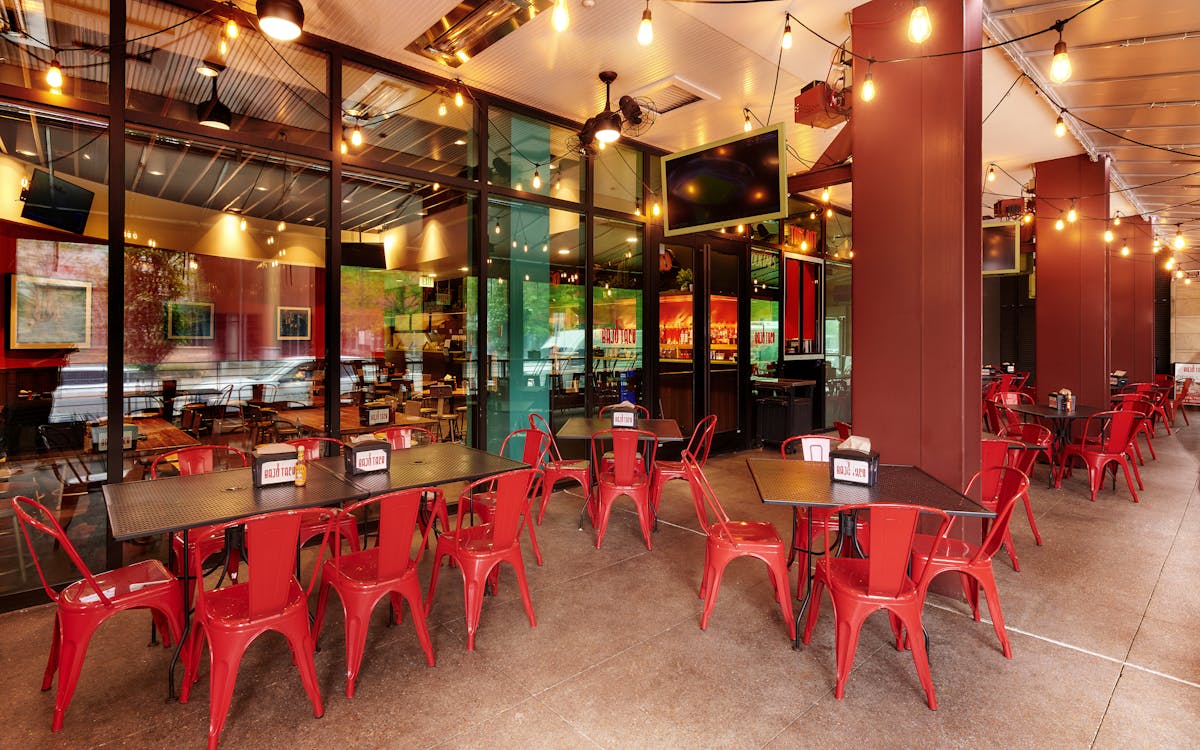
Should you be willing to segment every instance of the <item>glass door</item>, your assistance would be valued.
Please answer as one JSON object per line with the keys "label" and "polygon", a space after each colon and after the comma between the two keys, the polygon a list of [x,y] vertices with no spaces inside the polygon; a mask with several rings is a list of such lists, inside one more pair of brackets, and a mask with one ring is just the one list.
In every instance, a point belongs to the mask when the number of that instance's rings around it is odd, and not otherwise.
{"label": "glass door", "polygon": [[708,352],[706,360],[706,403],[701,403],[703,414],[716,414],[718,433],[731,433],[742,429],[740,402],[741,381],[738,362],[739,342],[739,313],[741,257],[746,251],[743,245],[729,242],[712,242],[707,245],[708,253],[708,279],[707,332]]}
{"label": "glass door", "polygon": [[694,307],[697,249],[686,245],[662,245],[659,252],[659,363],[658,384],[659,402],[652,412],[677,421],[686,435],[693,427],[695,406],[695,376],[694,357],[698,334]]}

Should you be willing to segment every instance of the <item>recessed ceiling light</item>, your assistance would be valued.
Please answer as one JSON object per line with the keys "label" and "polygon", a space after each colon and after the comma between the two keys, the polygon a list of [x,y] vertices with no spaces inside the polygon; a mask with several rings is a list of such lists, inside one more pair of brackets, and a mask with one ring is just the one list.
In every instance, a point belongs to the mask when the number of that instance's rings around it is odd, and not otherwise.
{"label": "recessed ceiling light", "polygon": [[438,274],[431,272],[426,275],[431,278],[436,278]]}
{"label": "recessed ceiling light", "polygon": [[626,242],[631,243],[637,243],[639,239],[635,236],[630,236],[626,238]]}
{"label": "recessed ceiling light", "polygon": [[311,222],[315,219],[313,218],[315,217],[309,216],[302,219],[306,222]]}
{"label": "recessed ceiling light", "polygon": [[[261,185],[254,188],[258,191],[266,191],[269,189],[265,186],[261,186]],[[156,174],[154,173],[152,172],[152,174]],[[157,173],[160,174],[162,173]]]}
{"label": "recessed ceiling light", "polygon": [[454,141],[454,145],[463,146],[467,145],[466,144],[466,140],[460,138]]}
{"label": "recessed ceiling light", "polygon": [[464,266],[459,268],[459,270],[463,272],[468,272],[469,270],[470,269],[466,266]]}
{"label": "recessed ceiling light", "polygon": [[148,173],[153,176],[161,176],[165,173],[164,172],[160,170],[149,170]]}

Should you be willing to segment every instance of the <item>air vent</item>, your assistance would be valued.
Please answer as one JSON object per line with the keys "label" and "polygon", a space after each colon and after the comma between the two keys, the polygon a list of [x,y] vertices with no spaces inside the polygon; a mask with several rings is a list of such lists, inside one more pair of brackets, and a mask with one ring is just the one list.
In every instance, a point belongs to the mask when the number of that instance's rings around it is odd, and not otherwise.
{"label": "air vent", "polygon": [[720,100],[718,95],[678,76],[674,75],[655,82],[639,89],[628,93],[635,97],[643,97],[653,102],[653,108],[659,115],[676,110],[702,100]]}

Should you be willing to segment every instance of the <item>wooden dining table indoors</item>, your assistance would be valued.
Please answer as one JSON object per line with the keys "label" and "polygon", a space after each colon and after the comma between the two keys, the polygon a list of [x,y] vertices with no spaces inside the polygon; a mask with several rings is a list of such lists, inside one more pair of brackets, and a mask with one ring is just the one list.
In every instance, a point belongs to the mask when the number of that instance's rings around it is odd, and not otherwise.
{"label": "wooden dining table indoors", "polygon": [[[412,426],[427,427],[434,424],[435,420],[429,418],[409,415],[399,412],[395,413],[391,422],[387,424],[365,426],[360,423],[359,406],[353,405],[340,407],[340,434],[345,435],[358,435],[378,431],[390,426]],[[308,434],[325,434],[325,416],[324,409],[319,407],[288,409],[278,411],[277,418],[292,423],[298,423]]]}
{"label": "wooden dining table indoors", "polygon": [[[799,528],[797,521],[802,510],[808,508],[832,508],[844,505],[882,502],[918,505],[939,510],[951,516],[993,518],[996,514],[917,467],[908,465],[880,465],[875,487],[831,482],[829,463],[774,459],[747,459],[747,465],[761,500],[765,504],[792,506],[794,519],[793,529]],[[804,553],[805,595],[796,614],[797,633],[796,648],[800,645],[800,623],[809,606],[812,589],[812,557],[811,540],[806,547],[799,546],[799,541],[793,534],[792,549]],[[857,545],[854,520],[842,518],[839,524],[839,548],[844,544]],[[812,540],[812,514],[806,514],[808,526],[807,537]]]}

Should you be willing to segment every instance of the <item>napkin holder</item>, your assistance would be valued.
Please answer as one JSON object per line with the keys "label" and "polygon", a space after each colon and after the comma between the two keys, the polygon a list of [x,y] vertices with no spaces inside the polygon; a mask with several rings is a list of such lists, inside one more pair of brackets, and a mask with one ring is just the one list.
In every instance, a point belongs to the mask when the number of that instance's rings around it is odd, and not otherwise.
{"label": "napkin holder", "polygon": [[638,426],[638,414],[632,403],[623,402],[609,412],[612,428],[617,429],[625,428],[628,429],[636,429]]}
{"label": "napkin holder", "polygon": [[343,449],[345,471],[346,475],[356,475],[389,470],[391,452],[389,442],[372,438],[346,444]]}
{"label": "napkin holder", "polygon": [[252,451],[252,466],[253,486],[257,488],[280,484],[294,483],[297,458],[297,449],[291,445],[280,443],[272,443],[259,446]]}
{"label": "napkin holder", "polygon": [[1058,392],[1053,392],[1048,395],[1048,406],[1055,409],[1060,412],[1070,412],[1074,410],[1074,396],[1069,390],[1065,389]]}
{"label": "napkin holder", "polygon": [[879,455],[876,451],[863,451],[839,447],[829,453],[830,481],[865,486],[875,486],[878,477]]}
{"label": "napkin holder", "polygon": [[[108,426],[106,421],[87,423],[87,435],[90,446],[90,451],[100,453],[107,451],[108,437]],[[137,425],[123,424],[122,429],[122,447],[126,450],[133,449],[139,437],[139,429]]]}
{"label": "napkin holder", "polygon": [[384,426],[389,425],[392,421],[392,414],[391,407],[387,404],[383,402],[373,402],[364,404],[359,407],[359,425],[365,427]]}

